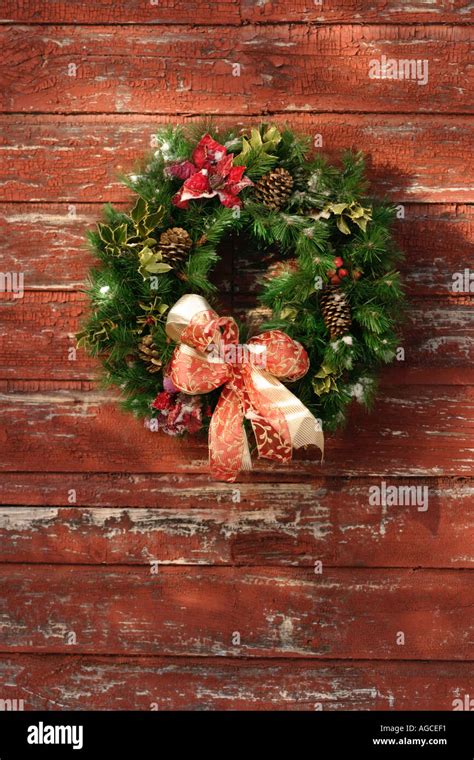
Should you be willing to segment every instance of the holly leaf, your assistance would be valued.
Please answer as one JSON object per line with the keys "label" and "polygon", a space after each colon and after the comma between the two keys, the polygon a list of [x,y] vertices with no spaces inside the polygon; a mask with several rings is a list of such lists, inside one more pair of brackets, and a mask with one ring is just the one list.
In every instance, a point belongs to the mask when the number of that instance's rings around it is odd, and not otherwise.
{"label": "holly leaf", "polygon": [[281,310],[280,314],[280,318],[283,320],[293,321],[297,318],[298,313],[297,309],[293,307],[285,307]]}
{"label": "holly leaf", "polygon": [[126,223],[123,223],[113,230],[113,235],[115,243],[120,246],[125,244],[127,242],[128,232],[128,228]]}
{"label": "holly leaf", "polygon": [[144,219],[144,223],[147,229],[150,230],[154,229],[162,223],[165,211],[161,206],[157,211],[149,215]]}
{"label": "holly leaf", "polygon": [[351,233],[350,229],[345,220],[343,216],[342,215],[337,218],[337,222],[336,223],[338,228],[343,234],[348,235]]}
{"label": "holly leaf", "polygon": [[251,128],[251,136],[249,142],[250,145],[253,149],[257,150],[261,147],[263,143],[261,135],[259,130],[255,128]]}
{"label": "holly leaf", "polygon": [[113,230],[106,224],[98,223],[97,228],[98,226],[98,232],[101,239],[106,245],[114,245],[115,242]]}
{"label": "holly leaf", "polygon": [[365,215],[366,209],[365,209],[359,204],[353,203],[349,208],[349,215],[352,220],[355,220]]}
{"label": "holly leaf", "polygon": [[161,262],[155,262],[151,264],[150,263],[147,267],[147,271],[151,273],[164,273],[169,271],[173,268],[171,266],[165,263]]}
{"label": "holly leaf", "polygon": [[365,217],[361,217],[363,218],[359,218],[353,219],[353,221],[361,230],[365,232],[367,227],[367,224],[369,220]]}
{"label": "holly leaf", "polygon": [[274,148],[280,143],[281,139],[281,133],[275,125],[269,127],[264,131],[263,136],[263,145],[265,150],[267,145],[269,148]]}
{"label": "holly leaf", "polygon": [[136,227],[145,216],[147,214],[148,206],[147,202],[142,197],[138,197],[135,205],[131,212],[131,217]]}
{"label": "holly leaf", "polygon": [[151,274],[161,274],[169,271],[173,268],[161,260],[161,254],[152,252],[148,247],[142,249],[139,255],[140,266],[138,270],[145,280]]}
{"label": "holly leaf", "polygon": [[335,204],[329,204],[327,208],[331,211],[336,215],[341,215],[348,207],[349,206],[345,203],[339,203]]}
{"label": "holly leaf", "polygon": [[281,139],[281,132],[274,126],[261,130],[252,127],[251,131],[250,138],[244,136],[242,139],[242,148],[240,153],[236,158],[233,165],[237,165],[236,160],[246,159],[252,151],[256,154],[263,153],[270,155],[270,152],[276,148]]}

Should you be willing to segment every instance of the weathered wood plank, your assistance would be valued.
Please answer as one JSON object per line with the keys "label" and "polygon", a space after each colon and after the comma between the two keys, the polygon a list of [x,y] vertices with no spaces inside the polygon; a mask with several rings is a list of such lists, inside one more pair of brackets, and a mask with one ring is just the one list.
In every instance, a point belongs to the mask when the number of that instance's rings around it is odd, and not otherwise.
{"label": "weathered wood plank", "polygon": [[24,710],[286,710],[453,710],[453,699],[462,698],[470,691],[474,670],[471,662],[391,662],[292,660],[237,660],[218,658],[87,657],[52,655],[1,655],[0,660],[0,678],[2,682],[2,698],[24,700]]}
{"label": "weathered wood plank", "polygon": [[[76,341],[75,337],[90,308],[84,294],[74,291],[25,291],[23,298],[16,298],[13,293],[0,294],[0,379],[74,380],[79,379],[87,380],[97,376],[99,365],[82,350],[75,351]],[[400,367],[434,367],[469,368],[474,357],[474,343],[472,339],[474,320],[473,297],[446,299],[411,299],[400,343],[405,347],[405,359],[398,362]],[[254,305],[254,298],[239,297],[235,304],[234,312],[244,319],[248,308]],[[222,313],[227,310],[224,303]]]}
{"label": "weathered wood plank", "polygon": [[[13,21],[31,24],[39,23],[108,24],[179,24],[188,23],[194,25],[200,24],[205,26],[241,23],[240,0],[185,0],[146,0],[96,0],[93,4],[84,1],[71,4],[64,2],[45,3],[41,0],[25,0],[20,4],[14,0],[3,0],[1,13],[3,22]],[[448,17],[451,21],[461,16],[457,13]],[[461,8],[460,0],[455,0]]]}
{"label": "weathered wood plank", "polygon": [[[207,472],[207,443],[204,436],[196,436],[185,440],[150,432],[139,422],[119,411],[109,395],[63,391],[58,393],[0,395],[0,416],[1,470],[8,471],[178,473]],[[255,460],[256,471],[266,472],[273,470],[282,476],[299,471],[316,476],[324,475],[405,476],[468,476],[474,473],[472,446],[474,389],[467,387],[394,386],[381,390],[373,414],[369,415],[357,404],[351,409],[350,424],[343,432],[327,436],[325,463],[320,465],[318,451],[298,451],[293,462],[286,466]]]}
{"label": "weathered wood plank", "polygon": [[[367,506],[363,496],[366,487],[379,481],[366,477],[354,477],[349,480],[343,475],[323,477],[307,474],[297,470],[287,479],[277,469],[266,472],[243,473],[238,485],[210,481],[206,474],[194,473],[190,475],[182,474],[115,472],[22,472],[20,477],[17,472],[3,472],[0,481],[0,506],[41,507],[46,506],[67,507],[69,489],[76,491],[76,504],[81,507],[143,509],[203,510],[237,508],[241,511],[255,512],[270,508],[280,509],[296,506],[286,495],[294,487],[300,493],[309,493],[303,489],[313,488],[315,500],[324,496],[330,506],[341,488],[344,493],[350,488],[355,510],[362,503]],[[391,482],[427,484],[433,499],[432,509],[437,508],[436,500],[442,499],[445,508],[454,511],[454,503],[464,503],[464,488],[469,496],[470,480],[430,477],[419,481],[393,478]],[[233,500],[235,487],[239,489],[240,502]],[[467,517],[459,515],[453,523]]]}
{"label": "weathered wood plank", "polygon": [[428,3],[424,0],[414,0],[409,3],[399,0],[344,0],[343,4],[335,0],[292,0],[291,5],[284,0],[273,0],[269,2],[260,2],[260,0],[242,0],[242,14],[244,19],[263,23],[267,21],[276,22],[281,21],[306,22],[310,21],[327,22],[347,21],[349,23],[366,23],[370,21],[385,23],[404,22],[408,23],[433,22],[458,22],[472,20],[473,10],[472,5],[465,0],[435,0]]}
{"label": "weathered wood plank", "polygon": [[[464,481],[438,481],[434,479],[383,479],[386,486],[398,488],[399,503],[396,507],[370,503],[374,489],[383,489],[381,480],[319,479],[310,483],[240,484],[236,487],[207,482],[202,478],[98,475],[85,478],[69,473],[62,476],[3,474],[0,484],[0,501],[8,506],[0,507],[0,562],[95,564],[147,564],[153,560],[162,564],[243,565],[280,565],[313,566],[318,560],[332,566],[389,567],[474,567],[472,544],[474,518],[469,510],[474,494],[474,487]],[[22,506],[10,506],[23,498]],[[74,498],[76,506],[65,506]],[[40,503],[60,506],[31,506]]]}
{"label": "weathered wood plank", "polygon": [[[150,148],[150,141],[159,123],[185,121],[185,117],[110,116],[98,116],[0,116],[0,148],[3,158],[3,170],[0,176],[0,198],[4,201],[22,201],[85,202],[126,201],[129,196],[118,180],[119,172],[132,171],[136,163]],[[307,134],[323,136],[322,151],[331,158],[337,158],[342,150],[353,147],[366,152],[374,191],[398,201],[474,202],[471,171],[473,121],[467,116],[423,116],[331,114],[287,116],[281,115],[274,118],[277,123],[285,122]],[[259,118],[219,118],[219,123],[251,125]]]}
{"label": "weathered wood plank", "polygon": [[[459,386],[474,385],[474,369],[463,367],[437,367],[434,373],[432,367],[405,367],[401,361],[383,369],[379,378],[381,388],[387,388],[393,386],[434,386],[441,385],[448,386],[452,385]],[[0,392],[6,394],[13,394],[18,393],[25,394],[49,392],[75,391],[84,392],[97,391],[100,387],[100,382],[93,380],[64,380],[0,379]]]}
{"label": "weathered wood plank", "polygon": [[83,286],[88,269],[94,262],[94,258],[89,250],[85,236],[86,230],[94,228],[95,222],[102,218],[102,206],[98,204],[77,205],[69,204],[0,204],[0,233],[2,241],[2,272],[24,272],[25,288],[66,289]]}
{"label": "weathered wood plank", "polygon": [[473,17],[473,9],[468,0],[434,0],[428,3],[424,0],[412,0],[409,5],[402,0],[374,0],[367,2],[360,0],[346,0],[342,3],[331,0],[316,2],[312,0],[293,0],[290,5],[282,0],[274,0],[270,3],[257,0],[220,0],[213,2],[206,0],[189,0],[185,3],[174,0],[153,0],[146,2],[139,0],[97,0],[92,4],[84,1],[72,3],[64,2],[45,3],[40,0],[24,0],[20,3],[15,0],[4,0],[1,13],[3,22],[38,23],[113,24],[152,24],[187,23],[208,26],[211,21],[213,25],[239,24],[241,20],[259,22],[303,22],[314,21],[320,23],[354,22],[413,23],[428,22],[432,23],[453,22],[458,24],[469,22]]}
{"label": "weathered wood plank", "polygon": [[[287,25],[255,26],[248,24],[239,28],[209,26],[204,35],[199,27],[161,26],[159,34],[148,26],[0,26],[0,42],[4,55],[0,109],[5,112],[88,113],[179,113],[196,114],[334,111],[463,113],[472,109],[470,94],[474,77],[469,62],[473,45],[469,28],[462,26],[337,25],[333,26]],[[390,79],[381,71],[372,76],[373,62],[387,59],[414,62]]]}
{"label": "weathered wood plank", "polygon": [[[73,391],[88,392],[97,390],[97,384],[92,381],[82,380],[49,381],[47,380],[16,380],[12,381],[6,380],[0,380],[0,392],[9,394],[16,393],[35,393],[65,391]],[[453,384],[459,384],[454,381]]]}
{"label": "weathered wood plank", "polygon": [[[86,273],[93,260],[85,241],[85,229],[91,229],[103,213],[100,204],[0,204],[0,234],[3,240],[2,272],[24,272],[25,288],[60,289],[72,289],[83,285]],[[404,207],[404,218],[396,220],[394,233],[407,258],[403,273],[408,292],[414,295],[447,295],[451,290],[453,273],[462,271],[469,265],[474,237],[474,206],[459,204],[409,204]],[[255,291],[259,286],[259,278],[264,262],[243,252],[236,263],[239,275],[236,287],[243,293]]]}
{"label": "weathered wood plank", "polygon": [[[334,659],[404,659],[463,660],[471,658],[472,617],[468,608],[474,604],[474,585],[467,570],[326,569],[319,576],[310,568],[259,569],[216,567],[161,567],[155,575],[151,568],[36,565],[33,574],[29,565],[3,565],[2,570],[3,591],[0,606],[0,651],[53,653],[183,655],[251,657],[301,657]],[[400,632],[404,634],[405,644],[396,643]],[[241,642],[233,643],[237,631]]]}
{"label": "weathered wood plank", "polygon": [[[0,372],[15,376],[22,366],[31,368],[20,374],[44,378],[44,367],[50,362],[58,368],[60,364],[64,365],[62,372],[63,377],[87,379],[97,374],[97,365],[88,358],[83,351],[75,351],[76,341],[75,335],[79,325],[86,315],[86,303],[84,293],[53,291],[27,291],[22,298],[16,298],[14,293],[0,294],[0,353],[2,368]],[[25,338],[28,332],[28,351],[25,352],[25,344],[18,344],[20,334]],[[32,342],[38,341],[38,354],[33,347]]]}

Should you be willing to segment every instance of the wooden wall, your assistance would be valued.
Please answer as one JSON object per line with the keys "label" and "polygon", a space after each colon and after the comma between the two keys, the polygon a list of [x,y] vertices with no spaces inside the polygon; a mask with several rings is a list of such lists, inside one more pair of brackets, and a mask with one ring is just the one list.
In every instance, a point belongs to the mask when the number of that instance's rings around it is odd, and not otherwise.
{"label": "wooden wall", "polygon": [[[0,293],[0,468],[0,699],[25,699],[25,709],[452,709],[452,700],[472,690],[473,368],[472,293],[452,293],[452,275],[472,266],[474,190],[472,179],[472,4],[465,0],[321,0],[187,0],[99,0],[83,2],[1,0],[0,209],[3,272],[24,272],[24,298]],[[74,334],[87,306],[80,289],[91,261],[82,237],[105,201],[128,202],[117,173],[133,170],[159,123],[198,119],[212,113],[218,122],[250,125],[264,116],[322,136],[324,152],[335,157],[342,148],[356,146],[366,151],[374,188],[404,207],[395,231],[407,255],[405,273],[411,307],[405,331],[405,358],[384,373],[379,400],[371,418],[355,408],[348,429],[328,439],[325,465],[299,457],[290,468],[261,464],[234,487],[208,480],[205,441],[185,442],[152,435],[117,411],[112,396],[97,389],[95,364],[82,353],[73,358]],[[368,79],[369,61],[380,56],[429,60],[429,82]],[[428,487],[430,508],[370,506],[368,488],[382,483]],[[242,301],[252,293],[253,262],[241,261],[233,276]]]}

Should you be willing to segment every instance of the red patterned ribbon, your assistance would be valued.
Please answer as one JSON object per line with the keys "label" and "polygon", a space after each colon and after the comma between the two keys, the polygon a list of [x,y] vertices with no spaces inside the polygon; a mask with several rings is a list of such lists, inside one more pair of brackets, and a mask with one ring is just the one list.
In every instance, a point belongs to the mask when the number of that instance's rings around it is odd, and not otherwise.
{"label": "red patterned ribbon", "polygon": [[[240,470],[251,468],[249,449],[243,422],[244,416],[250,420],[255,436],[259,457],[285,462],[291,459],[293,447],[314,444],[323,450],[323,437],[316,420],[306,408],[277,378],[292,381],[299,379],[308,371],[309,361],[305,348],[281,331],[271,330],[253,338],[246,344],[244,354],[226,349],[238,346],[239,334],[237,325],[231,317],[219,317],[201,296],[189,295],[180,299],[170,311],[167,322],[167,331],[170,336],[180,341],[171,359],[170,376],[175,386],[185,393],[192,394],[207,393],[219,387],[224,386],[211,420],[209,432],[209,450],[211,475],[216,479],[231,482],[235,480]],[[265,358],[265,369],[261,368],[262,351]]]}

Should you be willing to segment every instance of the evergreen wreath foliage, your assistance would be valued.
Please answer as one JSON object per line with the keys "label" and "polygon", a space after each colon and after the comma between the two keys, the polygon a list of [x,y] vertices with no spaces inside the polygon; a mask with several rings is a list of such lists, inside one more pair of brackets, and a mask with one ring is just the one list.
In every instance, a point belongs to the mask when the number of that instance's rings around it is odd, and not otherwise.
{"label": "evergreen wreath foliage", "polygon": [[305,346],[310,360],[310,371],[290,388],[329,431],[345,423],[349,404],[354,398],[369,408],[374,398],[378,367],[393,360],[399,341],[397,330],[403,303],[403,289],[397,268],[402,257],[390,233],[395,207],[369,196],[362,153],[346,152],[336,167],[319,155],[311,155],[309,138],[263,123],[250,131],[218,130],[208,125],[164,127],[156,135],[156,149],[145,168],[124,180],[135,196],[135,202],[128,214],[106,205],[104,219],[88,237],[99,263],[90,273],[90,314],[79,335],[79,343],[102,361],[104,385],[120,387],[123,407],[137,416],[160,420],[163,431],[176,434],[205,427],[220,392],[214,392],[176,412],[176,390],[167,385],[166,368],[175,347],[164,330],[168,311],[184,293],[199,293],[214,305],[217,295],[211,272],[219,258],[219,246],[228,236],[239,234],[243,242],[265,255],[269,250],[278,251],[278,261],[270,266],[262,282],[259,301],[270,317],[260,329],[279,329]]}

